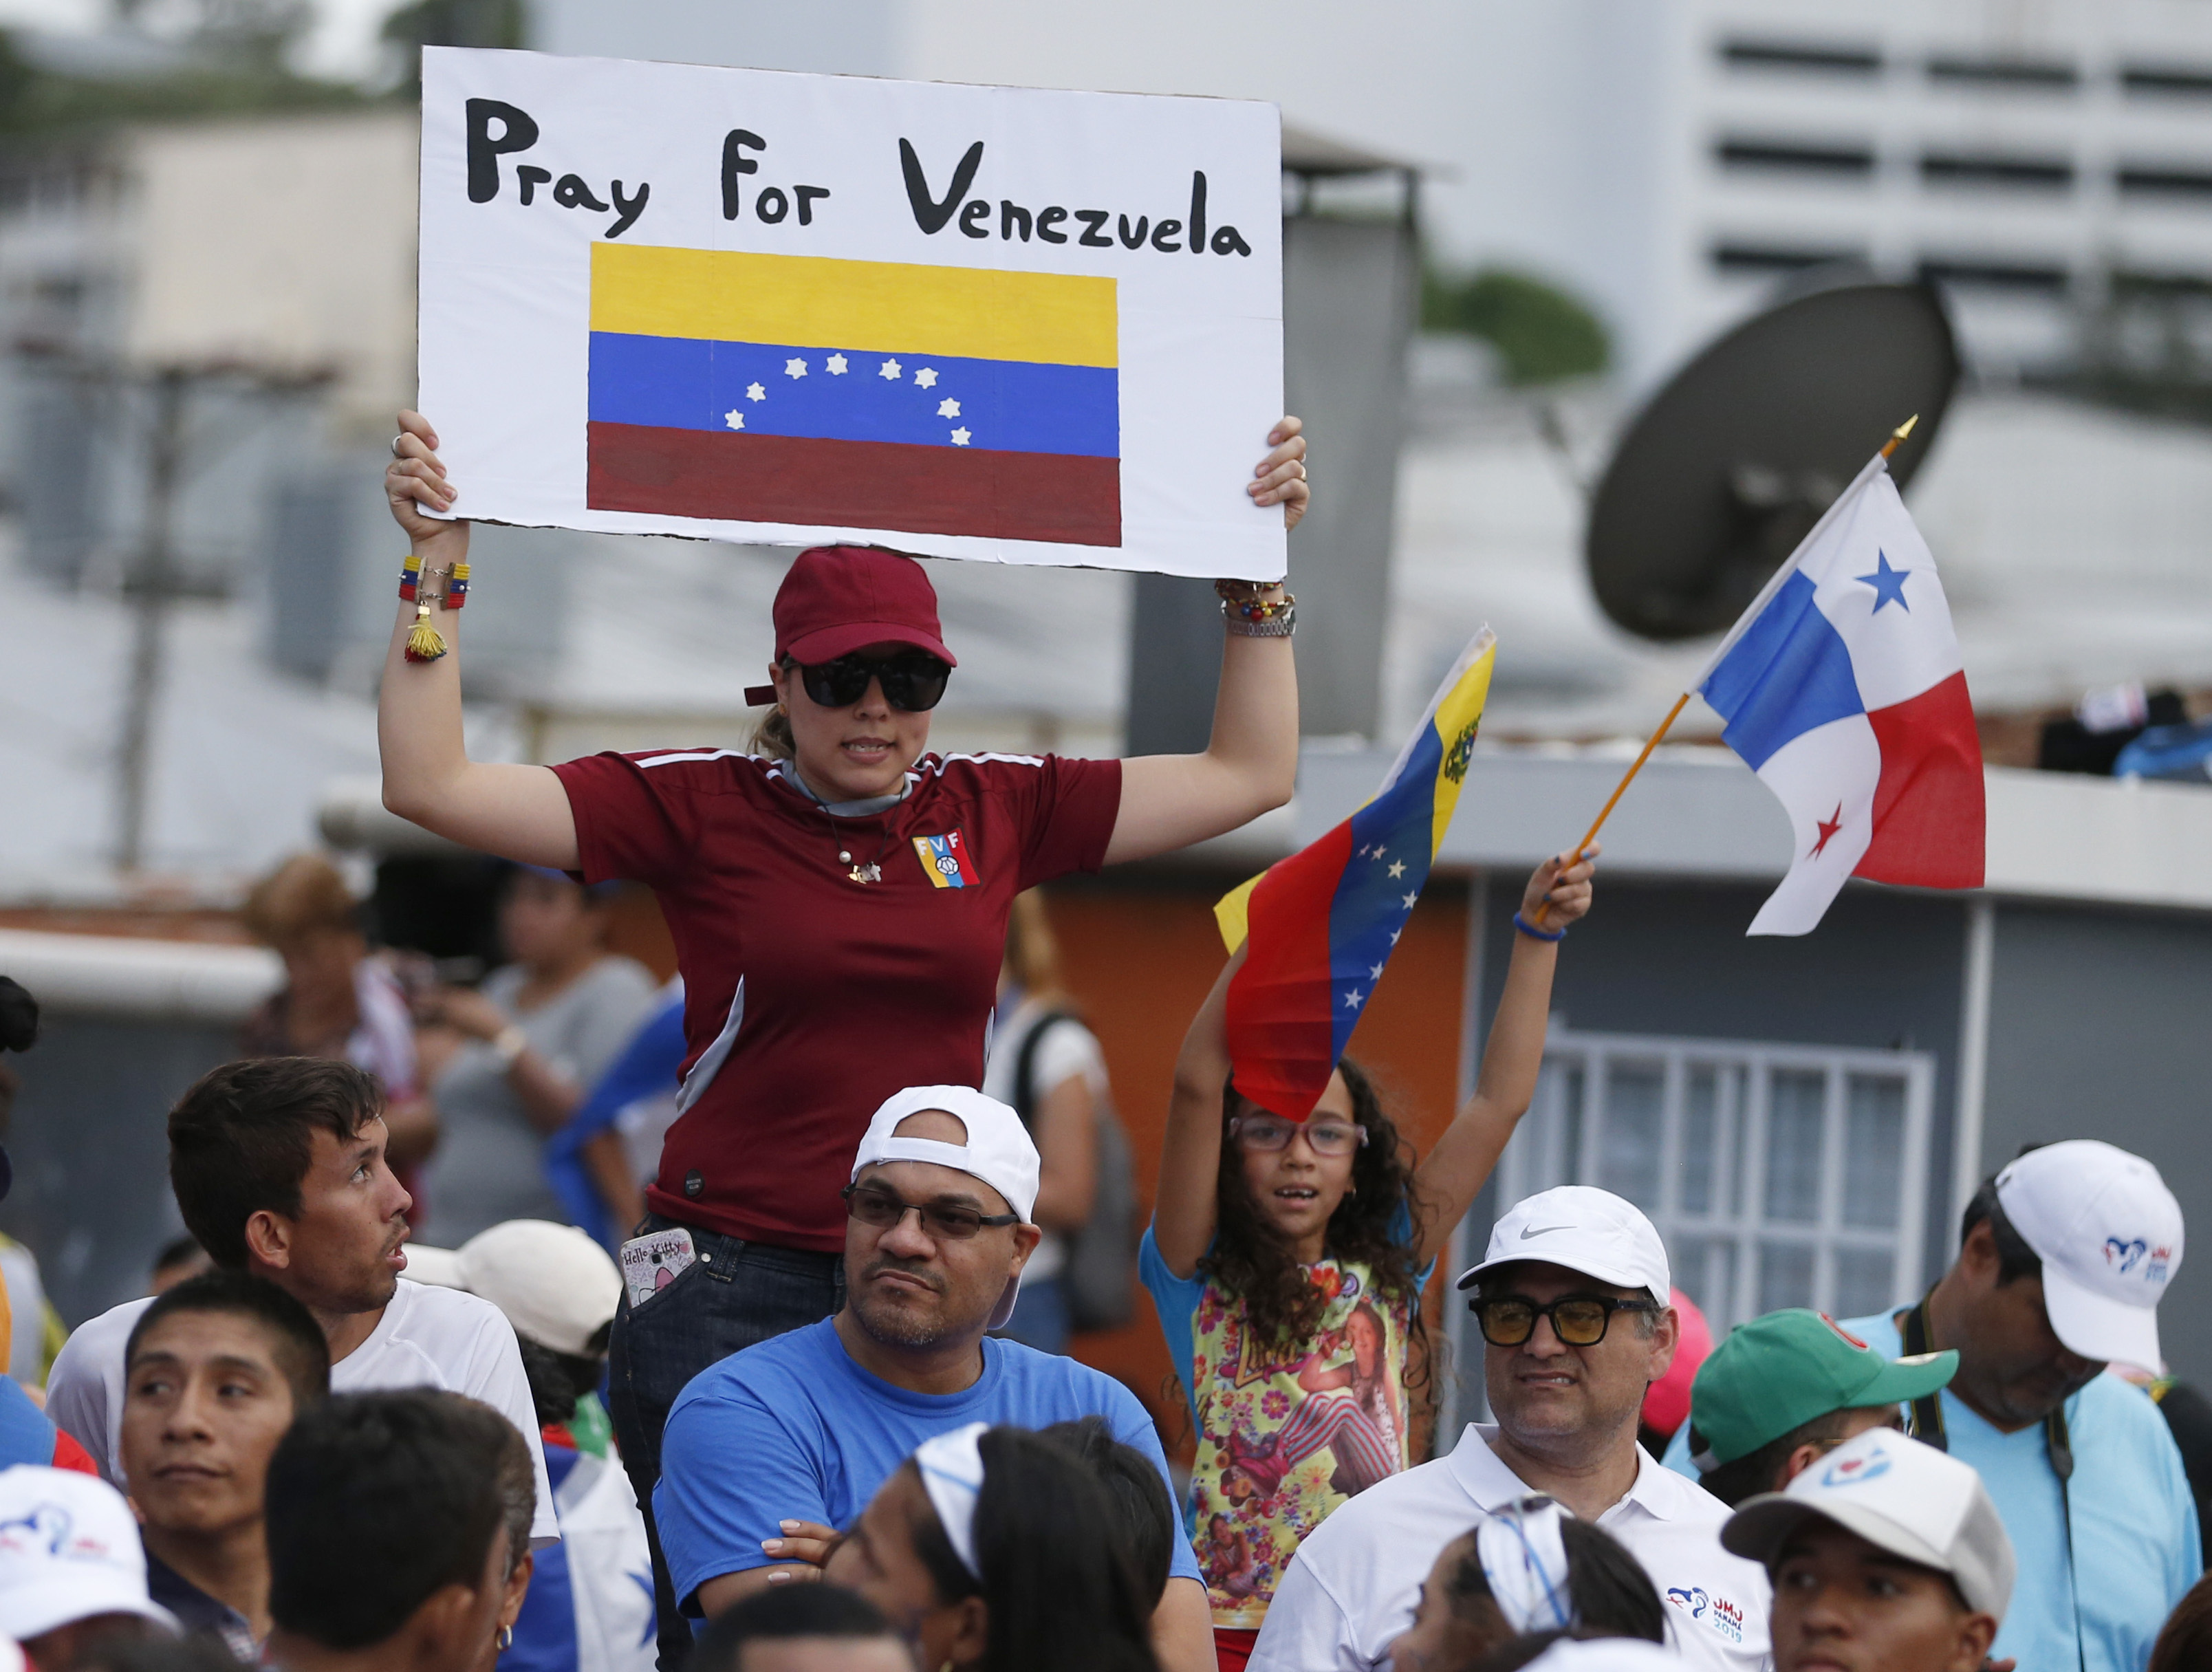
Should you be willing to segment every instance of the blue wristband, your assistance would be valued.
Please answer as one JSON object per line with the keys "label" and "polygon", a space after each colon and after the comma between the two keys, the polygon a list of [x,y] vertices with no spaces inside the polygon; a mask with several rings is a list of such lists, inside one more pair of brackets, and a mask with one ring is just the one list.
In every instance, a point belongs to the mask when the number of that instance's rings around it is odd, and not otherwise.
{"label": "blue wristband", "polygon": [[1528,923],[1516,909],[1512,921],[1516,932],[1535,939],[1549,943],[1556,943],[1565,939],[1567,931],[1565,927],[1556,930],[1547,930]]}

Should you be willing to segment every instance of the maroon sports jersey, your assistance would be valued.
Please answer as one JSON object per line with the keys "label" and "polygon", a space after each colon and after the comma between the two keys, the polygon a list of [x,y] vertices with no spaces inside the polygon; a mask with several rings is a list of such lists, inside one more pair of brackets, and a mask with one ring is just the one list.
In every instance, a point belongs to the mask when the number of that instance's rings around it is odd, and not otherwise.
{"label": "maroon sports jersey", "polygon": [[[685,986],[686,1080],[648,1204],[672,1219],[745,1239],[823,1252],[842,1249],[845,1214],[840,1195],[869,1118],[893,1091],[920,1084],[980,1085],[1011,903],[1018,891],[1064,873],[1100,866],[1119,811],[1120,762],[1001,755],[924,756],[908,773],[905,799],[880,815],[836,819],[788,781],[777,763],[726,749],[592,756],[554,767],[570,798],[586,880],[636,879],[654,889],[673,938]],[[872,864],[881,880],[856,884],[849,872]]]}

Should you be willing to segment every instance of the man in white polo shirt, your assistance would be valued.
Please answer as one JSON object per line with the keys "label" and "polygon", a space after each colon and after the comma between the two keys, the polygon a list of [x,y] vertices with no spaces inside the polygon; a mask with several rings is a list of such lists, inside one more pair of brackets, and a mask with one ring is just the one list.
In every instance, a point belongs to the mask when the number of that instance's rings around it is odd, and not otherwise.
{"label": "man in white polo shirt", "polygon": [[[346,1061],[289,1056],[232,1062],[211,1071],[183,1096],[168,1118],[171,1184],[186,1225],[218,1267],[264,1277],[302,1303],[320,1325],[329,1346],[333,1393],[428,1386],[465,1395],[499,1411],[521,1432],[535,1465],[538,1506],[532,1536],[540,1545],[558,1540],[558,1525],[544,1465],[540,1431],[514,1328],[496,1308],[476,1296],[403,1280],[410,1199],[386,1164],[383,1096],[374,1079]],[[120,1457],[126,1342],[150,1298],[122,1304],[78,1328],[57,1359],[48,1381],[48,1414],[88,1452],[111,1484],[125,1485]]]}
{"label": "man in white polo shirt", "polygon": [[1978,1192],[1962,1216],[1962,1246],[1954,1263],[1917,1307],[1847,1322],[1844,1327],[1887,1356],[1956,1348],[1958,1371],[1941,1393],[1912,1401],[1911,1432],[1978,1470],[2017,1553],[2020,1583],[1992,1652],[2030,1672],[2141,1672],[2165,1618],[2203,1572],[2198,1520],[2181,1457],[2162,1414],[2142,1389],[2103,1371],[2108,1361],[2160,1367],[2156,1306],[2182,1261],[2184,1225],[2180,1207],[2149,1162],[2096,1140],[2053,1142],[2021,1155]]}
{"label": "man in white polo shirt", "polygon": [[1653,1225],[1632,1203],[1603,1190],[1572,1185],[1545,1192],[1516,1205],[1493,1229],[1486,1259],[1459,1279],[1486,1340],[1485,1379],[1496,1426],[1470,1425],[1451,1454],[1385,1480],[1350,1500],[1307,1537],[1285,1573],[1250,1657],[1251,1672],[1369,1672],[1410,1621],[1419,1583],[1443,1547],[1510,1501],[1541,1493],[1609,1533],[1638,1559],[1668,1608],[1670,1633],[1684,1660],[1720,1672],[1753,1672],[1767,1657],[1769,1584],[1759,1566],[1723,1550],[1717,1533],[1729,1510],[1696,1485],[1661,1468],[1637,1442],[1642,1396],[1670,1365],[1679,1335],[1665,1252]]}

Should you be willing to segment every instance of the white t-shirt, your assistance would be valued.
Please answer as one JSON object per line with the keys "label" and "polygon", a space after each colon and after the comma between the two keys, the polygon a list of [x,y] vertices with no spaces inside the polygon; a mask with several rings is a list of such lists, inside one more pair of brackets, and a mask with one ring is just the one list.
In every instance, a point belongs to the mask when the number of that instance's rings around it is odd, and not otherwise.
{"label": "white t-shirt", "polygon": [[[1384,1663],[1391,1641],[1410,1626],[1419,1587],[1442,1549],[1489,1514],[1533,1491],[1490,1451],[1494,1426],[1470,1425],[1451,1454],[1380,1481],[1341,1505],[1303,1541],[1278,1588],[1249,1660],[1250,1672],[1367,1672]],[[1595,1522],[1640,1561],[1666,1604],[1673,1644],[1685,1662],[1718,1672],[1750,1672],[1768,1664],[1770,1584],[1761,1566],[1723,1551],[1717,1531],[1732,1512],[1717,1498],[1662,1467],[1638,1446],[1639,1474],[1629,1492]]]}
{"label": "white t-shirt", "polygon": [[[540,1430],[513,1327],[491,1303],[459,1291],[417,1284],[403,1277],[371,1335],[331,1367],[331,1389],[338,1394],[425,1386],[464,1394],[501,1411],[521,1432],[532,1456],[538,1488],[532,1545],[550,1544],[559,1538],[559,1526],[544,1461]],[[105,1480],[127,1493],[120,1460],[120,1426],[125,1390],[125,1349],[133,1326],[152,1300],[148,1297],[119,1304],[75,1330],[55,1362],[47,1385],[49,1417],[88,1452]]]}
{"label": "white t-shirt", "polygon": [[[1038,1104],[1068,1079],[1082,1077],[1089,1086],[1096,1107],[1103,1107],[1109,1091],[1103,1054],[1095,1036],[1080,1022],[1065,1014],[1046,1026],[1037,1043],[1031,1066],[1032,1092]],[[1024,1042],[1049,1012],[1043,1002],[1024,998],[994,1031],[981,1091],[1009,1106],[1016,1106],[1016,1073]],[[1058,1276],[1065,1268],[1068,1248],[1062,1234],[1048,1230],[1022,1273],[1023,1286]]]}

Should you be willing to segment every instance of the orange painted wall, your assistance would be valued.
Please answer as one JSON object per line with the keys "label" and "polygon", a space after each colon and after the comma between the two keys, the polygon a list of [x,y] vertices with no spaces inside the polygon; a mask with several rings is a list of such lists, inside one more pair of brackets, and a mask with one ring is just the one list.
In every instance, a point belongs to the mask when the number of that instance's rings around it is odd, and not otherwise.
{"label": "orange painted wall", "polygon": [[[1156,1185],[1165,1106],[1181,1037],[1221,966],[1223,952],[1211,913],[1212,902],[1234,881],[1123,875],[1108,882],[1061,885],[1048,895],[1068,986],[1103,1046],[1120,1115],[1129,1132],[1146,1213]],[[1456,1093],[1468,911],[1467,892],[1438,880],[1422,899],[1352,1042],[1352,1054],[1376,1074],[1393,1117],[1423,1152],[1451,1117]],[[1139,1287],[1132,1322],[1119,1329],[1078,1336],[1073,1356],[1112,1373],[1135,1391],[1158,1420],[1171,1453],[1188,1460],[1191,1445],[1175,1377],[1147,1295]]]}

